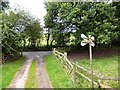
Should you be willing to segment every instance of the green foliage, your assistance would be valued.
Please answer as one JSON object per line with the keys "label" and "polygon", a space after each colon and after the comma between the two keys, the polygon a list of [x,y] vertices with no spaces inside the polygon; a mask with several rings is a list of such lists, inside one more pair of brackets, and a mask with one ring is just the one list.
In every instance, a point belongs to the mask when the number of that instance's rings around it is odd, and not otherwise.
{"label": "green foliage", "polygon": [[[80,44],[81,39],[79,35],[83,33],[87,35],[90,34],[94,36],[95,36],[96,41],[94,41],[98,44],[106,44],[108,45],[113,43],[113,41],[118,41],[115,43],[119,42],[118,39],[120,35],[119,32],[119,17],[118,12],[119,2],[116,4],[110,4],[102,2],[58,2],[47,2],[49,3],[45,4],[47,12],[47,13],[44,19],[45,19],[45,24],[48,29],[51,33],[50,34],[53,40],[55,40],[56,43],[61,46],[61,45],[65,46],[68,41],[69,43],[70,39],[70,35],[74,36],[75,37],[75,41],[72,41],[76,44]],[[53,7],[54,6],[56,7]]]}
{"label": "green foliage", "polygon": [[[48,40],[49,40],[48,43],[49,41],[51,46],[52,46],[54,40],[58,46],[65,46],[68,41],[69,41],[70,33],[70,31],[69,33],[66,29],[66,33],[64,29],[68,26],[66,26],[64,25],[62,20],[60,19],[58,15],[59,11],[60,5],[59,3],[55,3],[54,1],[54,3],[48,2],[44,5],[46,5],[46,9],[48,13],[47,13],[45,17],[44,16],[45,24],[46,28],[48,28],[48,37],[49,35]],[[51,35],[51,40],[52,38],[51,42],[49,39]]]}
{"label": "green foliage", "polygon": [[40,22],[36,19],[32,20],[25,28],[25,32],[23,32],[27,34],[25,34],[29,39],[28,38],[29,42],[30,44],[31,42],[31,46],[35,47],[37,43],[38,45],[40,42],[40,40],[42,36],[42,30],[43,30],[41,26],[40,27]]}
{"label": "green foliage", "polygon": [[2,79],[0,79],[0,83],[2,80],[2,88],[7,88],[10,83],[13,79],[15,75],[15,74],[21,66],[23,64],[24,60],[24,58],[22,58],[13,62],[9,62],[2,65],[2,67],[0,67],[0,71],[2,71]]}
{"label": "green foliage", "polygon": [[2,14],[3,19],[2,26],[1,24],[2,32],[1,30],[2,42],[2,48],[4,52],[3,51],[3,55],[7,55],[10,56],[8,55],[15,56],[13,55],[18,54],[19,55],[17,50],[18,48],[19,41],[19,37],[18,33],[14,30],[13,30],[11,26],[12,26],[12,22],[11,24],[9,20],[8,21],[8,16],[10,20],[11,16],[11,13],[9,16],[5,13]]}
{"label": "green foliage", "polygon": [[26,45],[26,41],[27,43],[26,39],[28,39],[29,45],[30,46],[35,46],[37,43],[37,47],[39,45],[41,37],[42,29],[42,28],[38,19],[33,18],[33,16],[28,12],[24,10],[19,7],[16,7],[16,8],[12,10],[10,9],[6,10],[8,11],[3,11],[0,15],[2,15],[2,24],[0,25],[1,31],[1,33],[0,33],[2,37],[1,39],[2,41],[3,59],[3,63],[6,60],[10,59],[11,61],[11,58],[18,58],[20,55],[20,50],[19,48],[23,46],[24,48]]}
{"label": "green foliage", "polygon": [[[49,44],[50,36],[51,36],[53,40],[52,39],[51,44],[52,46],[52,42],[55,40],[56,36],[56,32],[58,35],[58,30],[57,32],[55,28],[54,30],[54,26],[58,24],[55,22],[57,20],[58,8],[57,4],[53,2],[54,3],[46,2],[45,5],[46,11],[48,12],[44,17],[45,24],[45,28],[47,28],[47,46],[49,46]],[[53,6],[54,6],[54,7],[53,8]]]}

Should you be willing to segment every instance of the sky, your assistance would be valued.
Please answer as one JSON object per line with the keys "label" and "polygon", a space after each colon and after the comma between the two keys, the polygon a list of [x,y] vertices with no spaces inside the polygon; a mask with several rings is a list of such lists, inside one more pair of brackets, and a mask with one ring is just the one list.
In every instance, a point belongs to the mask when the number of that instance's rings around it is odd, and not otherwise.
{"label": "sky", "polygon": [[44,7],[44,3],[43,5],[44,1],[45,0],[9,0],[11,8],[12,7],[13,7],[17,5],[17,3],[20,7],[21,6],[27,10],[33,15],[40,19],[41,25],[44,25],[44,21],[43,17],[45,16],[46,12],[45,8]]}

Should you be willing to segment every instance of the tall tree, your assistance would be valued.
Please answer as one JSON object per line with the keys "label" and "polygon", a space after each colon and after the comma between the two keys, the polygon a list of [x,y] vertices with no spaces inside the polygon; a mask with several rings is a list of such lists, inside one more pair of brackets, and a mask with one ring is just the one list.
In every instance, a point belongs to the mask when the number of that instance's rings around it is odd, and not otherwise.
{"label": "tall tree", "polygon": [[[45,28],[49,29],[47,31],[47,46],[49,46],[50,35],[54,33],[51,31],[55,30],[53,29],[56,24],[57,16],[58,12],[58,8],[57,3],[53,2],[47,2],[46,1],[45,6],[47,13],[44,18],[45,24]],[[53,8],[53,6],[54,6],[54,7]]]}
{"label": "tall tree", "polygon": [[[27,34],[32,47],[35,47],[37,44],[37,47],[39,43],[42,36],[42,30],[43,30],[41,26],[39,21],[34,19],[34,20],[31,21],[25,28],[25,33]],[[38,43],[36,42],[39,41]]]}
{"label": "tall tree", "polygon": [[[48,28],[48,36],[50,37],[51,35],[52,40],[51,41],[51,45],[50,43],[51,47],[54,40],[56,42],[58,46],[65,46],[68,41],[69,41],[68,37],[70,36],[70,32],[66,29],[68,28],[69,30],[68,26],[64,26],[67,24],[64,22],[65,21],[61,19],[58,14],[59,14],[60,4],[62,3],[54,2],[49,2],[45,4],[46,6],[47,13],[45,17],[44,18],[46,27]],[[48,37],[47,44],[49,39]]]}
{"label": "tall tree", "polygon": [[[110,4],[106,2],[61,2],[59,3],[49,4],[49,7],[47,5],[47,7],[50,8],[50,12],[48,8],[47,15],[46,22],[52,26],[46,25],[48,28],[51,28],[52,33],[56,33],[57,31],[57,35],[53,34],[52,36],[54,36],[56,40],[56,41],[60,46],[60,43],[64,43],[65,38],[68,38],[67,42],[68,40],[69,42],[70,34],[74,35],[76,40],[75,41],[76,46],[77,44],[80,45],[81,40],[80,35],[81,33],[94,35],[96,39],[96,43],[99,44],[105,44],[107,45],[112,44],[113,41],[118,40],[119,32],[118,20],[117,20],[116,16],[115,16],[118,12],[117,8]],[[57,11],[58,12],[54,13],[50,14],[51,11],[52,13],[55,7]],[[50,23],[50,21],[51,20],[53,22]],[[55,6],[54,8],[52,7]],[[51,16],[49,15],[53,15]]]}
{"label": "tall tree", "polygon": [[18,33],[14,30],[13,31],[12,23],[9,22],[8,17],[10,19],[11,18],[11,14],[7,15],[9,14],[4,13],[2,16],[2,20],[3,18],[1,27],[2,29],[2,51],[4,52],[2,52],[4,56],[2,57],[5,57],[7,59],[11,57],[14,57],[15,55],[19,55],[19,51],[17,51],[18,49],[19,37]]}
{"label": "tall tree", "polygon": [[[40,32],[38,32],[42,30],[42,29],[38,20],[34,20],[32,15],[26,11],[21,9],[22,10],[17,9],[15,10],[9,9],[7,12],[7,14],[5,11],[1,13],[2,15],[2,24],[0,25],[1,31],[1,33],[0,33],[2,37],[1,40],[2,38],[2,52],[3,50],[2,54],[5,60],[7,60],[13,58],[18,58],[20,55],[19,51],[20,52],[19,48],[24,44],[26,45],[26,39],[31,39],[33,45],[34,44],[36,44],[36,42],[34,43],[34,37],[39,39],[40,39],[40,34],[39,36]],[[29,29],[31,30],[27,30],[28,33],[26,33],[26,28],[29,26],[30,27]],[[31,35],[33,34],[36,36]],[[25,41],[24,42],[24,43],[21,42]]]}

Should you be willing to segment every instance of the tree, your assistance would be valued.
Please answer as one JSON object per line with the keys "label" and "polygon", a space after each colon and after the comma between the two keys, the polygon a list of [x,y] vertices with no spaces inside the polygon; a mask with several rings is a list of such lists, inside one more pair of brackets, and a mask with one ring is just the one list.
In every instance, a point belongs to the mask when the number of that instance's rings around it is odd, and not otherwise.
{"label": "tree", "polygon": [[[46,1],[45,6],[47,13],[44,18],[45,24],[45,28],[49,29],[47,31],[47,46],[49,46],[49,43],[50,35],[53,34],[53,30],[55,29],[53,29],[56,24],[57,16],[58,12],[58,8],[57,3],[53,2],[47,2]],[[51,46],[54,39],[53,37],[53,41],[52,39]],[[54,35],[52,36],[54,37]],[[53,8],[53,6],[54,6],[54,7]]]}
{"label": "tree", "polygon": [[111,5],[116,8],[115,11],[115,17],[116,19],[114,21],[115,25],[117,26],[115,30],[114,31],[118,32],[118,38],[113,41],[114,44],[115,42],[115,45],[119,45],[120,43],[120,8],[119,10],[120,6],[120,2],[112,2]]}
{"label": "tree", "polygon": [[[50,20],[45,19],[48,24],[51,21],[49,20],[53,21],[51,23],[53,24],[49,24],[52,26],[47,25],[49,26],[46,27],[51,28],[52,34],[55,38],[57,43],[60,45],[61,42],[63,44],[70,40],[70,35],[74,35],[75,39],[75,44],[80,46],[81,39],[79,35],[83,33],[87,35],[90,34],[94,36],[95,36],[96,40],[96,44],[100,45],[98,44],[104,45],[102,44],[110,45],[114,42],[112,41],[118,40],[119,32],[119,27],[117,23],[118,21],[115,15],[116,10],[118,11],[117,8],[112,5],[105,2],[66,2],[54,3],[54,4],[51,2],[53,4],[49,4],[49,7],[47,6],[49,9],[50,7],[50,11],[48,10],[46,15],[50,15],[48,16],[47,16]],[[57,11],[56,13],[49,14],[54,10],[55,7]],[[57,31],[57,35],[56,35],[52,33],[56,33]],[[55,6],[54,8],[53,7],[52,9],[53,5]],[[65,42],[65,38],[67,39]],[[52,16],[52,17],[50,16],[51,14]]]}
{"label": "tree", "polygon": [[68,26],[63,25],[66,23],[64,21],[60,19],[58,13],[59,15],[60,4],[62,3],[52,2],[48,2],[44,5],[46,6],[47,13],[45,17],[44,16],[45,23],[45,27],[48,28],[48,32],[47,47],[48,45],[49,41],[48,43],[50,37],[50,35],[52,39],[50,45],[51,45],[51,47],[54,40],[57,44],[57,46],[65,46],[66,44],[69,40],[68,37],[69,39],[70,33],[70,32],[66,30],[67,28],[66,27]]}
{"label": "tree", "polygon": [[[7,12],[7,14],[5,11],[1,13],[2,15],[2,25],[0,25],[1,29],[1,33],[0,33],[2,37],[2,52],[3,50],[2,54],[5,61],[6,60],[14,58],[19,58],[20,54],[19,51],[20,53],[20,47],[25,46],[26,44],[26,39],[27,39],[31,38],[30,39],[32,43],[32,45],[35,45],[36,43],[36,39],[40,39],[41,32],[39,32],[43,29],[42,28],[40,25],[39,20],[36,19],[34,20],[33,16],[28,12],[19,8],[18,10],[18,8],[14,10],[10,9]],[[29,30],[27,29],[29,26]]]}
{"label": "tree", "polygon": [[[28,36],[30,43],[31,41],[31,46],[34,47],[37,45],[37,47],[40,42],[42,31],[43,30],[41,26],[40,27],[40,22],[36,19],[37,20],[33,19],[25,28],[25,32]],[[37,43],[37,41],[38,41],[38,42]]]}
{"label": "tree", "polygon": [[[90,34],[94,35],[96,38],[96,42],[99,44],[109,44],[113,41],[111,41],[114,37],[114,39],[117,38],[117,33],[115,32],[113,33],[112,31],[117,27],[113,24],[112,20],[116,19],[115,18],[114,16],[114,12],[115,8],[110,5],[106,3],[94,3],[86,2],[82,2],[80,3],[76,3],[70,4],[72,3],[66,4],[64,5],[68,5],[64,7],[67,7],[70,9],[71,13],[69,13],[69,16],[65,11],[67,10],[63,9],[60,10],[62,10],[66,13],[62,15],[61,14],[61,18],[65,19],[64,18],[64,15],[67,15],[66,20],[66,22],[69,22],[73,24],[71,25],[75,25],[77,30],[75,35],[76,39],[78,44],[81,43],[77,41],[80,41],[81,41],[79,37],[79,36],[81,33]],[[73,7],[72,8],[72,9],[69,8]],[[70,25],[69,23],[68,25]]]}
{"label": "tree", "polygon": [[19,41],[19,37],[18,33],[14,30],[13,30],[11,26],[13,25],[9,23],[11,22],[8,21],[8,17],[11,18],[9,16],[11,15],[8,15],[5,13],[4,12],[2,18],[3,16],[2,26],[1,24],[2,32],[2,52],[3,50],[2,54],[3,52],[3,57],[5,57],[5,60],[11,58],[11,57],[15,57],[16,54],[19,58],[18,54],[19,56],[19,51],[16,50],[18,50],[18,46],[19,42],[17,41]]}

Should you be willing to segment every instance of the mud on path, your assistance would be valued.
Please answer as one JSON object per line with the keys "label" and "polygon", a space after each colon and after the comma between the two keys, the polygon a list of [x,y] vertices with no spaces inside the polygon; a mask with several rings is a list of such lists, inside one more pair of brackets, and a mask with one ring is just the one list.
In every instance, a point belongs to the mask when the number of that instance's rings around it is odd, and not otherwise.
{"label": "mud on path", "polygon": [[43,60],[43,58],[46,54],[47,55],[51,53],[51,51],[43,51],[41,52],[23,52],[23,55],[25,55],[26,59],[24,63],[21,67],[16,74],[14,78],[9,86],[9,88],[25,88],[25,83],[28,77],[29,69],[33,59],[36,60],[37,60],[37,66],[36,70],[37,70],[36,74],[38,81],[38,87],[35,88],[52,88],[52,84],[51,86],[50,81],[48,75],[46,71],[45,64]]}

